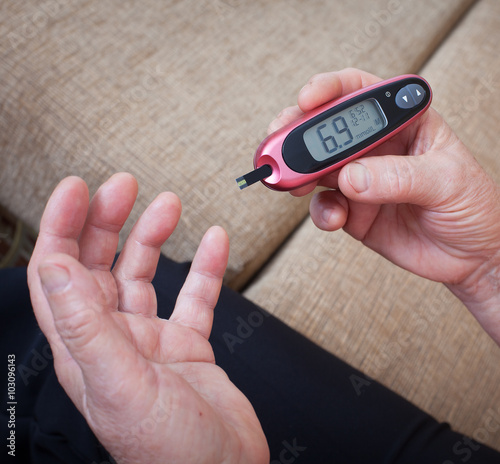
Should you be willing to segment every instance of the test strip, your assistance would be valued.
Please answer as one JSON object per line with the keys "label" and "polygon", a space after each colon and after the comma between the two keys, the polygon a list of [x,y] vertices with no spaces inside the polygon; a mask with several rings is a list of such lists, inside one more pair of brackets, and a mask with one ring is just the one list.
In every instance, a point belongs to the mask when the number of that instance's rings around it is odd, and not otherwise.
{"label": "test strip", "polygon": [[237,184],[240,189],[241,190],[251,185],[268,177],[272,175],[272,169],[270,165],[266,164],[236,179]]}

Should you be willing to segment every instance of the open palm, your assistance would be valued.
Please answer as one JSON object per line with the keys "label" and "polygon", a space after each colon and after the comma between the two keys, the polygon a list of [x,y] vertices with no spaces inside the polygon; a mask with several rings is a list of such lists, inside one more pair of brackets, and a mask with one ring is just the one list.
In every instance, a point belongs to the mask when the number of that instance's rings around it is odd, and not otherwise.
{"label": "open palm", "polygon": [[113,263],[118,243],[118,235],[131,210],[137,194],[137,183],[131,175],[117,174],[102,185],[90,203],[86,184],[79,178],[67,178],[57,187],[47,205],[40,227],[40,233],[28,271],[29,286],[36,317],[52,348],[58,379],[100,441],[119,463],[140,462],[258,463],[268,461],[268,447],[259,422],[250,403],[215,363],[212,349],[208,341],[213,319],[213,310],[218,297],[227,260],[229,246],[226,233],[219,227],[211,228],[203,238],[170,320],[158,319],[155,293],[151,281],[155,273],[161,246],[176,227],[181,211],[179,199],[171,193],[160,194],[150,205],[135,225],[114,267]]}

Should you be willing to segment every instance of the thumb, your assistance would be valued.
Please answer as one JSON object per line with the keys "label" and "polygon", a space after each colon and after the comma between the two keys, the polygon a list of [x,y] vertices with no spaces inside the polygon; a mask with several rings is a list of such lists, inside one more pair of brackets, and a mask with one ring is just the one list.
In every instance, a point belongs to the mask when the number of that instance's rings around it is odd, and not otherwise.
{"label": "thumb", "polygon": [[[119,327],[111,311],[105,307],[104,293],[95,280],[90,271],[75,259],[62,253],[47,257],[39,266],[38,271],[43,289],[52,312],[54,325],[58,334],[74,362],[55,358],[57,373],[61,383],[77,406],[82,406],[78,397],[81,393],[83,385],[75,385],[75,378],[80,378],[83,382],[88,396],[94,400],[98,400],[102,406],[113,406],[112,401],[123,401],[124,385],[130,375],[142,375],[145,368],[145,360],[137,354]],[[119,387],[121,395],[115,395]]]}
{"label": "thumb", "polygon": [[443,184],[444,174],[449,179],[450,163],[445,164],[437,155],[429,162],[432,153],[428,153],[418,156],[380,156],[364,158],[350,163],[343,168],[339,175],[339,187],[343,194],[350,199],[358,202],[370,204],[399,203],[408,203],[423,206],[430,206],[436,203],[441,193],[440,189]]}

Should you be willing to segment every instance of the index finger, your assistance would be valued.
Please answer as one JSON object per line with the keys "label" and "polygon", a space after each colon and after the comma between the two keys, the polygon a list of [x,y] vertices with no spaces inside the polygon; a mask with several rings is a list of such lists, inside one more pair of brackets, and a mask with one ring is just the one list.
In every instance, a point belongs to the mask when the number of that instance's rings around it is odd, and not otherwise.
{"label": "index finger", "polygon": [[379,77],[364,71],[353,68],[349,68],[339,71],[330,72],[317,74],[311,77],[308,82],[300,91],[298,97],[298,105],[303,112],[309,111],[321,105],[337,98],[339,98],[365,87],[381,81]]}

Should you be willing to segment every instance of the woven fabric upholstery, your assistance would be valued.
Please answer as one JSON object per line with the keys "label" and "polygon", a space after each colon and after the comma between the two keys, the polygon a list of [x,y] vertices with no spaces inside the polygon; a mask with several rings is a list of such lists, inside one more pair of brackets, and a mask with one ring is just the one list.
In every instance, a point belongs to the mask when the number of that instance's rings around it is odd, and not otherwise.
{"label": "woven fabric upholstery", "polygon": [[[399,269],[342,232],[330,233],[320,232],[309,219],[297,231],[283,250],[279,253],[246,291],[246,295],[321,345],[401,394],[441,420],[448,421],[457,429],[500,450],[500,350],[460,302],[440,284],[422,279]],[[434,90],[433,107],[442,113],[485,168],[500,182],[500,164],[497,139],[500,116],[500,61],[498,51],[500,36],[500,3],[495,0],[483,0],[476,4],[420,71]]]}
{"label": "woven fabric upholstery", "polygon": [[194,0],[172,1],[75,0],[3,1],[0,6],[0,147],[2,166],[0,173],[0,202],[35,229],[52,188],[66,175],[83,176],[93,192],[101,182],[116,171],[129,171],[139,179],[140,195],[123,237],[139,214],[160,191],[173,190],[180,195],[185,210],[179,228],[162,251],[177,260],[190,260],[204,231],[215,222],[226,228],[233,244],[226,281],[236,288],[245,283],[307,215],[307,199],[299,200],[257,186],[239,193],[233,180],[251,169],[253,154],[274,115],[284,107],[294,103],[299,88],[313,73],[355,65],[385,77],[418,70],[473,0],[364,0],[355,3],[340,1],[292,1]]}

